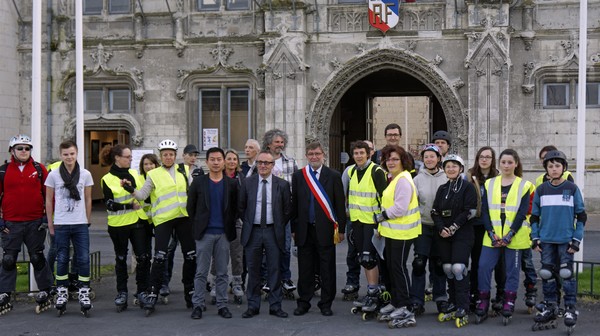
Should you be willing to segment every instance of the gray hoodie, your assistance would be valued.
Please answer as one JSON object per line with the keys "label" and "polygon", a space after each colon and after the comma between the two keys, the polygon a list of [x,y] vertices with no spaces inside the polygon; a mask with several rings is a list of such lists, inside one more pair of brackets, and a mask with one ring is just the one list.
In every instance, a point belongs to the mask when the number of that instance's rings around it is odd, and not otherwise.
{"label": "gray hoodie", "polygon": [[439,168],[438,172],[432,175],[423,167],[419,172],[419,173],[414,179],[414,183],[416,187],[422,224],[432,226],[434,225],[433,221],[431,217],[431,212],[438,188],[447,182],[447,178],[443,170]]}

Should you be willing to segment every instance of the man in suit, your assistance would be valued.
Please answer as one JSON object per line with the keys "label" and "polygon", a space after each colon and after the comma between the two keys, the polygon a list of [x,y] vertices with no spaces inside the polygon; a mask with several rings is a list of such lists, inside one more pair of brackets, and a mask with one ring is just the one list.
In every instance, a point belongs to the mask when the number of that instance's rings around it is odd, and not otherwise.
{"label": "man in suit", "polygon": [[257,156],[256,163],[259,173],[245,179],[240,191],[238,201],[238,209],[243,221],[241,243],[244,247],[248,273],[248,285],[247,290],[248,310],[242,314],[242,318],[250,318],[259,314],[261,298],[261,281],[260,272],[264,248],[267,260],[267,283],[271,290],[268,295],[268,300],[270,305],[269,314],[284,318],[289,315],[281,309],[282,293],[280,262],[281,254],[285,247],[285,230],[291,214],[291,197],[290,186],[288,182],[273,175],[274,157],[269,151],[263,151]]}
{"label": "man in suit", "polygon": [[188,193],[187,206],[187,211],[192,222],[193,234],[195,240],[197,265],[194,281],[194,293],[192,298],[193,310],[191,317],[199,320],[205,307],[206,281],[212,258],[215,262],[216,274],[216,291],[218,314],[224,318],[232,318],[231,314],[227,307],[228,267],[230,242],[236,238],[237,200],[238,185],[236,180],[226,177],[223,172],[225,155],[221,148],[213,147],[208,150],[206,155],[209,174],[201,175],[194,179]]}
{"label": "man in suit", "polygon": [[[306,157],[310,165],[294,173],[292,180],[292,234],[298,249],[298,264],[299,270],[297,307],[294,311],[294,315],[304,315],[310,308],[310,301],[314,294],[315,278],[315,270],[319,270],[321,285],[321,298],[318,305],[323,316],[332,316],[331,304],[335,297],[336,285],[336,259],[334,237],[334,227],[336,223],[332,219],[338,222],[339,236],[343,241],[346,221],[345,200],[344,191],[340,174],[324,165],[324,151],[319,143],[312,143],[307,146]],[[326,198],[316,198],[310,188],[326,193]],[[329,215],[322,209],[321,202],[329,205],[332,211]],[[308,180],[312,174],[318,182],[312,184]]]}

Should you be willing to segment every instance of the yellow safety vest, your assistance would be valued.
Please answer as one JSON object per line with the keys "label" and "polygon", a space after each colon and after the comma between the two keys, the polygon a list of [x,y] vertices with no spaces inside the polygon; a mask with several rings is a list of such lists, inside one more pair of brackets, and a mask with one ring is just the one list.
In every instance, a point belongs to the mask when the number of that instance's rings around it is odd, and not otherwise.
{"label": "yellow safety vest", "polygon": [[[152,211],[152,217],[155,227],[170,220],[181,217],[187,217],[188,215],[186,207],[187,203],[187,188],[188,186],[182,173],[176,170],[175,175],[175,182],[166,167],[158,167],[148,172],[146,176],[153,181],[154,189],[151,193]],[[186,177],[189,169],[186,165]]]}
{"label": "yellow safety vest", "polygon": [[[542,174],[536,178],[535,185],[536,188],[547,180],[545,179],[546,173],[544,173]],[[563,179],[567,180],[570,175],[572,178],[572,173],[569,171],[565,171],[562,176]]]}
{"label": "yellow safety vest", "polygon": [[373,218],[373,214],[378,214],[381,212],[378,200],[377,191],[372,178],[372,172],[373,168],[378,169],[383,169],[372,162],[371,161],[359,183],[356,171],[352,173],[358,167],[348,170],[348,174],[350,178],[348,196],[348,206],[350,218],[351,221],[358,221],[364,224],[374,224]]}
{"label": "yellow safety vest", "polygon": [[400,179],[405,178],[410,184],[412,188],[412,193],[407,213],[405,216],[400,217],[387,220],[379,224],[379,232],[381,236],[397,240],[409,240],[417,237],[422,233],[421,218],[419,208],[418,198],[416,193],[416,189],[409,171],[404,171],[397,175],[384,191],[382,197],[382,209],[388,209],[394,205],[394,197],[396,185]]}
{"label": "yellow safety vest", "polygon": [[[108,216],[108,225],[114,227],[119,227],[137,223],[139,219],[147,220],[147,217],[144,210],[140,208],[139,210],[130,209],[114,211],[107,210]],[[111,190],[113,194],[113,200],[115,203],[126,204],[130,204],[134,202],[134,197],[121,186],[120,182],[121,180],[116,176],[108,172],[101,180],[101,184],[108,186]],[[138,190],[144,184],[135,170],[130,169],[129,172],[135,180]]]}
{"label": "yellow safety vest", "polygon": [[[532,183],[517,177],[511,186],[505,202],[505,221],[503,226],[501,220],[501,200],[502,176],[497,176],[486,181],[485,184],[490,219],[495,233],[501,238],[508,233],[520,206],[521,200],[526,193],[530,193],[534,191],[534,187]],[[511,249],[525,249],[530,248],[531,244],[530,236],[531,228],[527,217],[523,222],[521,227],[512,239],[510,244],[507,247]],[[492,247],[492,241],[486,233],[483,239],[483,246]]]}
{"label": "yellow safety vest", "polygon": [[58,168],[59,168],[62,162],[63,161],[56,161],[58,162],[53,162],[55,163],[50,164],[46,167],[48,172],[49,172]]}

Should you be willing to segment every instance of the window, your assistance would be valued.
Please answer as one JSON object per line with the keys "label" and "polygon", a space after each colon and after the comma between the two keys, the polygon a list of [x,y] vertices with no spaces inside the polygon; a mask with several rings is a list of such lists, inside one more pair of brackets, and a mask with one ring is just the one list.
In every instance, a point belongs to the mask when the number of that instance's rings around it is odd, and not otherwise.
{"label": "window", "polygon": [[[225,88],[221,89],[199,89],[199,127],[200,131],[199,136],[203,151],[212,145],[216,145],[222,148],[233,148],[242,150],[246,141],[250,136],[251,132],[250,92],[249,88]],[[218,133],[218,137],[212,141],[217,140],[216,144],[210,140],[203,137],[204,131],[213,132],[215,129]]]}
{"label": "window", "polygon": [[589,107],[600,107],[600,83],[587,83],[586,88],[586,106]]}
{"label": "window", "polygon": [[549,83],[543,85],[543,108],[569,108],[569,83]]}
{"label": "window", "polygon": [[104,88],[84,89],[84,109],[85,113],[130,113],[132,108],[131,99],[131,92],[129,89],[119,88],[110,88],[106,87]]}
{"label": "window", "polygon": [[198,10],[203,11],[215,11],[219,10],[221,0],[197,0],[197,6]]}
{"label": "window", "polygon": [[227,9],[230,10],[244,10],[249,9],[250,0],[227,0]]}
{"label": "window", "polygon": [[[131,12],[131,0],[107,0],[105,4],[109,7],[106,9],[109,14],[127,14]],[[104,8],[104,0],[83,0],[83,14],[88,15],[101,15]]]}

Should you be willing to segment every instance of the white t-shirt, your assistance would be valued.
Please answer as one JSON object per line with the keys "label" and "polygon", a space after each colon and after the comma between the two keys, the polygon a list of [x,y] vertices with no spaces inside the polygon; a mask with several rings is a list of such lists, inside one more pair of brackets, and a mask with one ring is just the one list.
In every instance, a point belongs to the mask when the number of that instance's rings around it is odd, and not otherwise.
{"label": "white t-shirt", "polygon": [[86,213],[86,208],[84,200],[85,196],[84,188],[94,185],[91,173],[87,170],[80,167],[80,178],[77,187],[82,200],[76,201],[69,197],[70,193],[64,186],[64,182],[60,174],[60,170],[58,169],[53,170],[49,173],[45,183],[46,186],[54,189],[54,199],[55,203],[54,208],[54,225],[61,225],[88,224],[88,219]]}

